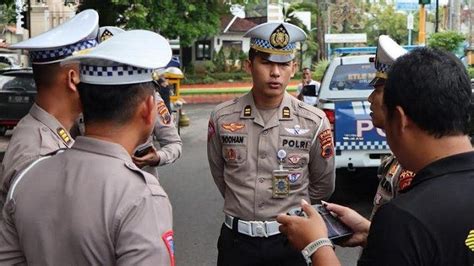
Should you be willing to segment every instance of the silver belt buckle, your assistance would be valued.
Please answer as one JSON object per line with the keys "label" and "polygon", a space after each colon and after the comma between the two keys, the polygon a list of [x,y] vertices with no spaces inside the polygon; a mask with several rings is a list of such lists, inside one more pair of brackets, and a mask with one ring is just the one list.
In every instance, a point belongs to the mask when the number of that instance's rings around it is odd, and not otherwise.
{"label": "silver belt buckle", "polygon": [[259,221],[255,221],[251,223],[252,225],[252,236],[263,237],[268,237],[267,231],[266,228],[266,222]]}

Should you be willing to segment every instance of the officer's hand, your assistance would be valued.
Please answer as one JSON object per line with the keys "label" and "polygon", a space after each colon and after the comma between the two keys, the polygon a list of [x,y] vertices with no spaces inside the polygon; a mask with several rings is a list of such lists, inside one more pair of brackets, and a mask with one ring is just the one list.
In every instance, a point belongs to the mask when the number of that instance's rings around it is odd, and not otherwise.
{"label": "officer's hand", "polygon": [[156,147],[152,147],[152,149],[150,149],[148,153],[141,157],[137,157],[133,155],[132,158],[133,162],[140,168],[142,168],[145,166],[156,166],[159,164],[160,160],[159,154],[158,154],[156,149],[154,148]]}
{"label": "officer's hand", "polygon": [[285,214],[281,214],[276,217],[277,221],[281,224],[279,228],[280,232],[286,235],[293,246],[298,250],[302,250],[310,243],[320,238],[328,238],[327,229],[324,222],[322,218],[316,210],[310,205],[306,201],[302,200],[302,210],[306,213],[308,217],[290,216]]}
{"label": "officer's hand", "polygon": [[353,235],[349,238],[344,241],[339,242],[338,245],[351,247],[358,246],[365,246],[367,241],[367,237],[369,232],[370,226],[370,221],[365,218],[355,211],[351,209],[337,204],[329,203],[324,203],[327,209],[333,213],[346,225],[354,231]]}

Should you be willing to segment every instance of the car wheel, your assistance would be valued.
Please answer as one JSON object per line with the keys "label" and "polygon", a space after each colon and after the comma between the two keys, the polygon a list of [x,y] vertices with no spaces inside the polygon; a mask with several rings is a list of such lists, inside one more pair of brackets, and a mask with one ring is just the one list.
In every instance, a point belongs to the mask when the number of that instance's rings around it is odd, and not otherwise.
{"label": "car wheel", "polygon": [[6,130],[7,132],[7,127],[3,126],[0,126],[0,136],[5,136]]}

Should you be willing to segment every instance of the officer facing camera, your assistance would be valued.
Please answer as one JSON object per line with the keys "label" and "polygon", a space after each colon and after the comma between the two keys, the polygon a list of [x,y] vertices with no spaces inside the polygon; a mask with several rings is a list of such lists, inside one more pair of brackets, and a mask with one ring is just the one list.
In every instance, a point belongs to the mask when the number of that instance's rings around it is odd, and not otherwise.
{"label": "officer facing camera", "polygon": [[276,216],[298,206],[301,197],[316,204],[323,199],[327,199],[333,193],[335,176],[333,139],[329,122],[324,112],[295,98],[286,92],[286,87],[296,71],[295,54],[296,42],[304,41],[306,36],[303,30],[291,24],[278,22],[267,22],[251,29],[244,35],[251,38],[251,47],[248,58],[245,62],[247,72],[252,75],[253,87],[249,93],[237,99],[218,105],[210,116],[208,131],[208,159],[212,175],[217,186],[224,199],[224,221],[218,243],[218,265],[306,265],[306,261],[300,252],[293,249],[278,229],[279,224],[275,220]]}

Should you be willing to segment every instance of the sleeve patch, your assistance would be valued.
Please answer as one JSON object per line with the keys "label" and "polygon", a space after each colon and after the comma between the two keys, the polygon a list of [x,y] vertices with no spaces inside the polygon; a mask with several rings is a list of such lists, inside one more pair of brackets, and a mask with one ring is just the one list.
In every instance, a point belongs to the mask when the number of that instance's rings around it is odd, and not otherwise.
{"label": "sleeve patch", "polygon": [[171,123],[171,116],[164,102],[162,101],[161,100],[158,104],[157,108],[158,112],[159,115],[161,120],[164,125],[170,125]]}
{"label": "sleeve patch", "polygon": [[174,236],[173,230],[169,230],[162,235],[162,238],[168,250],[168,252],[170,256],[170,266],[175,266],[174,244],[174,240],[173,236]]}
{"label": "sleeve patch", "polygon": [[319,134],[318,138],[320,142],[321,148],[321,156],[326,159],[330,158],[334,155],[333,144],[332,133],[330,129],[327,129],[325,130]]}

